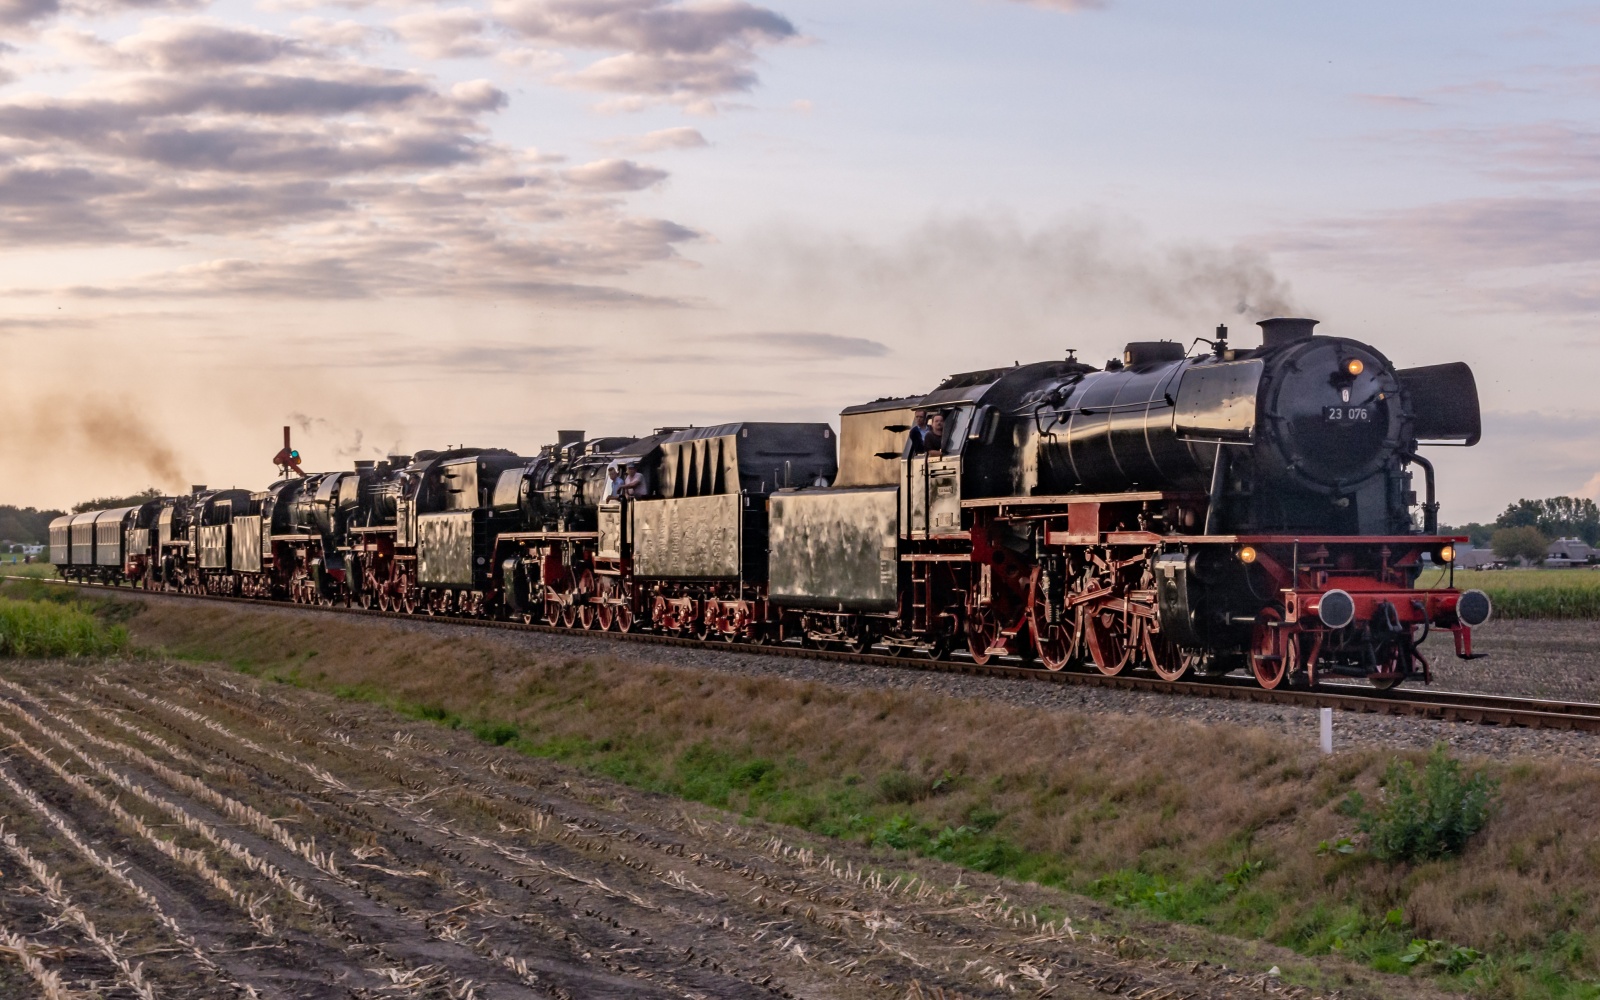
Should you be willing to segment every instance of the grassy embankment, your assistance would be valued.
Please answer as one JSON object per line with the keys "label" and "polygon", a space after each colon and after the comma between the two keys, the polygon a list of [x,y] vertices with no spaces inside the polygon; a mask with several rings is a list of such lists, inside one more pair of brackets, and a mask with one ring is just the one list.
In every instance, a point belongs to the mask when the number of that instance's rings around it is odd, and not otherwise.
{"label": "grassy embankment", "polygon": [[[1510,619],[1581,619],[1600,618],[1600,568],[1594,569],[1550,569],[1458,570],[1454,576],[1455,586],[1462,589],[1475,588],[1485,591],[1493,601],[1495,617]],[[1445,586],[1449,577],[1438,571],[1424,571],[1417,585],[1422,588]]]}
{"label": "grassy embankment", "polygon": [[62,657],[101,656],[123,652],[129,637],[123,625],[103,620],[113,610],[107,607],[99,617],[67,588],[48,588],[41,584],[12,584],[0,599],[0,655]]}
{"label": "grassy embankment", "polygon": [[[411,716],[471,729],[482,739],[651,789],[830,836],[861,840],[886,849],[937,857],[984,871],[1060,886],[1136,912],[1284,945],[1307,955],[1338,953],[1379,970],[1433,975],[1440,985],[1503,997],[1600,998],[1600,771],[1548,761],[1489,767],[1501,786],[1497,815],[1457,859],[1399,866],[1373,857],[1344,806],[1352,790],[1375,802],[1392,754],[1358,749],[1322,759],[1311,744],[1260,731],[1013,707],[916,691],[869,690],[624,663],[605,658],[542,657],[472,634],[431,635],[336,617],[267,614],[236,608],[155,602],[128,622],[135,645],[188,658],[220,661],[250,674],[394,707]],[[1309,963],[1284,973],[1314,983],[1322,973]]]}

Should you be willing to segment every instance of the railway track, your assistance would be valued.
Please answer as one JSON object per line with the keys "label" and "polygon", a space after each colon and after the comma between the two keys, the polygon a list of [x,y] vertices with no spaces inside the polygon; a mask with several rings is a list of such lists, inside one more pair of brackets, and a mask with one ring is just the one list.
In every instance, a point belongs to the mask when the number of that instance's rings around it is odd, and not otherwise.
{"label": "railway track", "polygon": [[[628,642],[869,665],[896,669],[958,674],[1312,708],[1330,708],[1351,713],[1405,716],[1473,724],[1600,733],[1600,703],[1566,702],[1447,691],[1400,689],[1383,692],[1348,684],[1328,684],[1313,690],[1266,690],[1243,678],[1168,681],[1141,675],[1112,676],[1067,670],[1056,672],[1017,664],[995,663],[979,665],[957,654],[947,661],[786,645],[757,645],[678,637],[645,632],[600,632],[538,624],[447,616],[437,617],[336,606],[273,603],[264,606],[412,621],[434,621],[467,627],[543,633],[590,638],[597,642]],[[131,594],[155,598],[233,603],[262,607],[264,602],[253,599],[132,589]],[[122,588],[47,579],[52,584],[99,591],[130,592]]]}

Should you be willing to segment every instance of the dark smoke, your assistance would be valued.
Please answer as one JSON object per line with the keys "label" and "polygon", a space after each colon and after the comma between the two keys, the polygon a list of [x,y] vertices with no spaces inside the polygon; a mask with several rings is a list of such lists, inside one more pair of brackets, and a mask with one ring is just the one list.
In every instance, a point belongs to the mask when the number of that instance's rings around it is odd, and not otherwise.
{"label": "dark smoke", "polygon": [[366,433],[361,427],[346,427],[326,418],[295,412],[286,418],[308,436],[348,439],[348,443],[334,445],[330,451],[334,456],[347,459],[380,458],[399,452],[398,443],[387,448],[366,443]]}
{"label": "dark smoke", "polygon": [[13,436],[8,449],[20,450],[25,459],[67,463],[76,462],[104,465],[136,471],[157,485],[180,490],[187,482],[175,451],[160,432],[146,423],[139,413],[137,404],[129,400],[86,400],[55,396],[37,400],[25,412],[11,415],[8,430]]}
{"label": "dark smoke", "polygon": [[[964,331],[1021,336],[1056,333],[1073,320],[1102,315],[1133,323],[1144,319],[1201,327],[1218,321],[1301,314],[1287,281],[1277,275],[1265,253],[1243,246],[1204,242],[1161,242],[1149,238],[1136,223],[1101,214],[1029,226],[1006,217],[965,216],[933,220],[892,241],[865,240],[770,227],[755,238],[757,249],[745,258],[757,267],[748,277],[757,300],[776,295],[805,310],[801,318],[827,329],[854,330],[853,322],[888,322],[921,338]],[[837,316],[813,318],[818,309],[836,311]]]}

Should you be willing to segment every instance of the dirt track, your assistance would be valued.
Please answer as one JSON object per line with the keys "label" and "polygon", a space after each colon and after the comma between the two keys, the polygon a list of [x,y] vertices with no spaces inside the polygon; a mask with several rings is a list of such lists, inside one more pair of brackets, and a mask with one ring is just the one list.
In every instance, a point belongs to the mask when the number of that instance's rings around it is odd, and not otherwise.
{"label": "dirt track", "polygon": [[1029,889],[1013,900],[959,883],[957,870],[921,863],[897,876],[862,875],[863,855],[844,845],[832,858],[792,847],[763,828],[734,824],[721,814],[574,775],[566,769],[485,746],[467,734],[401,721],[383,711],[187,665],[0,664],[0,949],[0,996],[47,996],[55,975],[69,997],[729,997],[1086,996],[1213,997],[1281,992],[1275,981],[1208,966],[1131,958],[1065,923],[1040,925],[1017,904],[1039,905]]}

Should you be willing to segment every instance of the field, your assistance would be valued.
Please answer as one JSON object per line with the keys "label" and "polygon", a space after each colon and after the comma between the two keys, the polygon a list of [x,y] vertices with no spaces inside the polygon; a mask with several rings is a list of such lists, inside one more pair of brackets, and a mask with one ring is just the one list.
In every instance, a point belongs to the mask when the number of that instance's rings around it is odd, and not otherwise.
{"label": "field", "polygon": [[[1511,619],[1579,619],[1600,618],[1600,568],[1592,569],[1546,569],[1462,570],[1455,573],[1455,585],[1461,589],[1476,588],[1483,590],[1491,597],[1496,617]],[[1417,583],[1419,587],[1442,586],[1444,575],[1435,571],[1424,573]]]}
{"label": "field", "polygon": [[[1380,801],[1379,781],[1395,754],[1371,748],[1320,758],[1311,740],[1182,722],[1031,709],[911,690],[856,689],[606,658],[532,655],[468,632],[294,611],[98,595],[85,602],[58,588],[10,582],[5,595],[50,597],[128,629],[134,660],[0,660],[0,769],[17,783],[0,787],[5,829],[61,879],[59,890],[171,994],[204,996],[205,958],[243,985],[294,983],[293,996],[386,996],[372,976],[417,995],[517,995],[526,968],[557,996],[651,995],[617,974],[686,993],[733,997],[764,976],[796,995],[982,996],[1079,977],[1204,997],[1287,982],[1350,996],[1425,996],[1439,987],[1514,998],[1600,997],[1600,773],[1548,760],[1486,765],[1501,787],[1495,818],[1460,859],[1399,866],[1373,858],[1344,806],[1351,791]],[[48,903],[16,852],[0,870],[0,932],[30,940],[43,965],[79,980],[128,975]],[[112,865],[131,860],[162,913],[73,844],[68,828]],[[1203,959],[1246,970],[1254,980],[1207,965],[1176,979],[1171,962]],[[0,956],[0,995],[26,971]],[[337,989],[307,969],[347,977]]]}
{"label": "field", "polygon": [[[1290,953],[1156,933],[1064,895],[846,841],[829,842],[627,786],[498,746],[503,734],[408,721],[378,706],[338,700],[209,667],[157,661],[0,661],[0,995],[11,997],[377,998],[970,997],[1131,995],[1148,997],[1307,996],[1266,973]],[[1245,972],[1204,961],[1233,949]]]}

